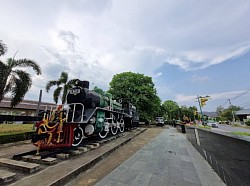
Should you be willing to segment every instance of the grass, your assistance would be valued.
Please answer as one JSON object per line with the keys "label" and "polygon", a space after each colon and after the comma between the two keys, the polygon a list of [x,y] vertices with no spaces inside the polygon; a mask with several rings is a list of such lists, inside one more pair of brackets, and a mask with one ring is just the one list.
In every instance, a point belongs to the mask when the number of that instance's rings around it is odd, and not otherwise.
{"label": "grass", "polygon": [[210,129],[212,128],[208,126],[198,125],[194,125],[197,127],[203,129]]}
{"label": "grass", "polygon": [[246,128],[250,128],[250,126],[237,124],[233,124],[232,127],[239,127]]}
{"label": "grass", "polygon": [[231,134],[233,134],[243,136],[250,136],[250,133],[248,132],[231,132]]}
{"label": "grass", "polygon": [[0,124],[0,136],[13,134],[17,134],[22,133],[35,131],[33,129],[33,124]]}

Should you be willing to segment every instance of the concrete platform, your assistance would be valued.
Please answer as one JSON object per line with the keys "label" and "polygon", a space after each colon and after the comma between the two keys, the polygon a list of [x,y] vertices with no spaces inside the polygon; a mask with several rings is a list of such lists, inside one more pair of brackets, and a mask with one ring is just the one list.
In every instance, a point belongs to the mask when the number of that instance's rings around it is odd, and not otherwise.
{"label": "concrete platform", "polygon": [[2,184],[6,184],[14,180],[15,178],[16,173],[8,172],[10,171],[2,170],[0,168],[0,186]]}
{"label": "concrete platform", "polygon": [[130,141],[133,137],[138,135],[147,129],[138,129],[133,132],[128,134],[128,135],[121,137],[116,140],[112,141],[93,150],[87,152],[82,155],[80,155],[76,158],[70,159],[49,167],[28,177],[26,177],[10,185],[13,186],[25,186],[30,185],[43,186],[54,185],[52,186],[58,185],[62,185],[67,182],[71,179],[75,178],[80,173],[85,171],[118,148],[123,145]]}
{"label": "concrete platform", "polygon": [[0,158],[0,165],[2,166],[9,167],[14,169],[21,170],[23,172],[28,173],[32,173],[38,170],[40,166],[39,164],[25,162],[13,160],[5,158]]}
{"label": "concrete platform", "polygon": [[225,185],[219,177],[185,137],[185,134],[180,133],[174,128],[171,127],[165,130],[158,136],[113,171],[96,184],[96,186],[162,186],[185,186],[223,186]]}

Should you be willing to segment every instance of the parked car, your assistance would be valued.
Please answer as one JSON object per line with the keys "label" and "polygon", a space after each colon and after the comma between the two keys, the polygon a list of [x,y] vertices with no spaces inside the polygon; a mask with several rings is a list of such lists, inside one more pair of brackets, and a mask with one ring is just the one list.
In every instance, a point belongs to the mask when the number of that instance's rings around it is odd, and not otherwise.
{"label": "parked car", "polygon": [[215,128],[218,128],[218,122],[211,120],[209,120],[205,122],[205,125]]}
{"label": "parked car", "polygon": [[156,126],[164,126],[164,118],[162,117],[156,117]]}

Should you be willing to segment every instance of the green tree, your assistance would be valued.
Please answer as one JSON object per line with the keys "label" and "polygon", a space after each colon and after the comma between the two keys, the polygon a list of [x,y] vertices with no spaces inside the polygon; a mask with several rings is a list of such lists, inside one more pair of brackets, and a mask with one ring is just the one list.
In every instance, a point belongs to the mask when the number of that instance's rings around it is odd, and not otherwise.
{"label": "green tree", "polygon": [[136,106],[139,112],[140,118],[147,121],[154,119],[155,116],[157,116],[160,108],[160,99],[157,95],[156,88],[155,90],[154,84],[151,77],[143,75],[143,74],[128,72],[124,72],[124,73],[114,75],[110,84],[110,89],[111,90],[107,91],[113,95],[114,99],[118,99],[123,98],[128,99],[132,104]]}
{"label": "green tree", "polygon": [[93,91],[101,95],[104,95],[105,94],[105,90],[104,92],[100,87],[99,89],[96,85],[93,89]]}
{"label": "green tree", "polygon": [[58,80],[53,80],[49,81],[46,85],[46,91],[49,92],[50,88],[54,86],[58,86],[57,87],[54,91],[53,95],[53,99],[57,105],[58,101],[58,100],[61,94],[62,98],[62,104],[66,103],[65,102],[66,96],[69,89],[72,88],[75,83],[78,79],[73,79],[68,81],[68,73],[66,72],[61,72],[61,74]]}
{"label": "green tree", "polygon": [[165,112],[164,117],[165,115],[166,119],[171,120],[175,119],[179,119],[181,117],[179,116],[180,110],[179,105],[175,102],[171,100],[168,100],[164,102],[163,105]]}
{"label": "green tree", "polygon": [[[6,63],[0,61],[0,102],[2,101],[4,97],[7,93],[11,93],[12,97],[11,102],[11,107],[14,107],[23,100],[24,97],[30,88],[32,84],[32,80],[30,74],[18,68],[29,67],[31,67],[35,71],[37,75],[41,74],[41,69],[40,67],[35,61],[27,59],[23,59],[15,60],[13,56],[13,58],[9,58]],[[7,50],[6,46],[0,41],[0,55],[4,55]]]}
{"label": "green tree", "polygon": [[223,110],[223,111],[220,116],[224,119],[222,120],[228,120],[233,121],[233,114],[234,112],[242,109],[241,107],[233,105],[232,105],[228,108]]}
{"label": "green tree", "polygon": [[224,108],[221,106],[220,106],[216,108],[217,118],[217,120],[223,120],[222,116],[223,114]]}

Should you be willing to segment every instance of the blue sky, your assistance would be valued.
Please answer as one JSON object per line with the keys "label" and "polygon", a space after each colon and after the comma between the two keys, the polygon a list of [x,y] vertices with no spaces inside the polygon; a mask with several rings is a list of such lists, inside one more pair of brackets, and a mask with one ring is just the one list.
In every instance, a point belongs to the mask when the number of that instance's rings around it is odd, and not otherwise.
{"label": "blue sky", "polygon": [[[42,68],[43,72],[42,76],[33,75],[33,85],[25,99],[37,100],[40,88],[44,90],[47,81],[57,79],[63,69],[69,73],[69,78],[78,78],[90,81],[92,87],[97,86],[107,90],[113,75],[127,71],[145,74],[152,77],[161,100],[175,100],[179,105],[194,106],[199,106],[195,99],[197,95],[204,96],[209,95],[211,98],[203,109],[207,111],[215,111],[218,106],[228,107],[228,99],[231,99],[232,104],[246,108],[250,107],[249,74],[250,60],[250,1],[244,0],[229,0],[225,1],[205,0],[201,1],[197,0],[141,0],[136,1],[116,0],[77,0],[73,1],[59,0],[40,0],[36,1],[30,0],[0,0],[0,26],[0,38],[9,48],[8,52],[1,60],[11,57],[18,51],[16,58],[28,58],[36,60]],[[52,92],[43,94],[43,101],[52,101]]]}

